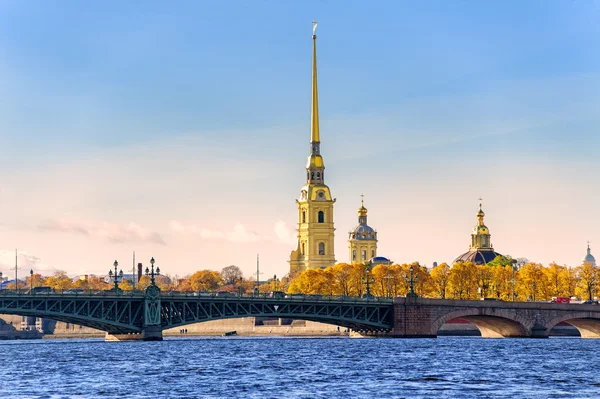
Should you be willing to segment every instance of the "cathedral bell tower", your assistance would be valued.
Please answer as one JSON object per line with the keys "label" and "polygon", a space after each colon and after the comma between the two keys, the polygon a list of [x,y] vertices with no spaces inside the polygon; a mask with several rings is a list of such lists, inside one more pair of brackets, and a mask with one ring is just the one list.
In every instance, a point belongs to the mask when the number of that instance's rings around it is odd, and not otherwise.
{"label": "cathedral bell tower", "polygon": [[324,175],[325,169],[323,159],[320,153],[320,140],[318,106],[317,73],[316,46],[316,21],[313,21],[312,97],[311,114],[311,130],[310,153],[306,167],[306,184],[302,187],[300,198],[296,200],[298,207],[297,248],[290,253],[290,273],[300,272],[307,269],[325,268],[335,264],[334,245],[334,233],[333,206],[336,201],[332,196],[329,188],[324,181]]}

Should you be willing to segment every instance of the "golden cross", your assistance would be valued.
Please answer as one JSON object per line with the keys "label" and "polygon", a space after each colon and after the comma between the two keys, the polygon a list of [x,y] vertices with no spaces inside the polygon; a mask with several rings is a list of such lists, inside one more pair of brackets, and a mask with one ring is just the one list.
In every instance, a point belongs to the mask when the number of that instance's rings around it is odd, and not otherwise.
{"label": "golden cross", "polygon": [[315,18],[314,17],[312,22],[313,26],[313,35],[316,35],[316,32],[317,22]]}

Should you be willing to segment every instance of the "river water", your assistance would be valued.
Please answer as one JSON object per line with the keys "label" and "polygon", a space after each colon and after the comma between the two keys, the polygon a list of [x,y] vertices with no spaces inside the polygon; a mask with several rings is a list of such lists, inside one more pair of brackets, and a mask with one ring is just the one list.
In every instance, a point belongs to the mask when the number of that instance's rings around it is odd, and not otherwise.
{"label": "river water", "polygon": [[0,341],[0,398],[213,398],[527,398],[600,398],[600,341],[575,338],[527,339],[495,339],[444,337],[432,339],[272,338],[174,338],[159,342],[106,342],[92,339],[76,340]]}

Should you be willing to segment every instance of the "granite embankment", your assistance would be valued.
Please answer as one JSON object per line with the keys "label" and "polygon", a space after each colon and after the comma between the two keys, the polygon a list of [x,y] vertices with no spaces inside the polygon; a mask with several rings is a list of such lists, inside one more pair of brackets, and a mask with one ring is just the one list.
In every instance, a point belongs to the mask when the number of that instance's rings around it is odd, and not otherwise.
{"label": "granite embankment", "polygon": [[[242,336],[349,336],[350,332],[344,328],[333,325],[309,321],[282,319],[265,319],[248,317],[244,318],[217,320],[193,324],[163,331],[164,336],[220,336],[232,333]],[[38,338],[42,337],[46,339],[67,338],[105,338],[105,332],[91,328],[69,323],[58,322],[51,320],[45,319],[36,326],[43,331],[36,330],[35,320],[29,320],[29,326],[23,325],[21,316],[0,315],[0,339],[17,339]],[[450,336],[480,336],[479,330],[472,324],[464,320],[457,319],[450,323],[445,323],[439,331],[439,335]],[[561,336],[578,336],[579,334],[576,328],[566,324],[554,327],[552,335]],[[27,331],[21,331],[22,327]]]}

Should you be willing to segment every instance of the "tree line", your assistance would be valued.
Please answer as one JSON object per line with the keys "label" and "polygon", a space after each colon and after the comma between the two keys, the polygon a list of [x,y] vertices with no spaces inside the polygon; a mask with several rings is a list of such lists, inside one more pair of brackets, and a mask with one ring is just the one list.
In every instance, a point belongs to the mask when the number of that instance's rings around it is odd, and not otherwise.
{"label": "tree line", "polygon": [[301,272],[291,280],[287,292],[294,293],[347,296],[363,296],[366,292],[366,283],[368,279],[371,294],[383,297],[405,296],[410,290],[410,267],[413,269],[413,283],[416,294],[423,297],[446,299],[469,299],[492,298],[500,300],[533,301],[550,300],[554,297],[576,297],[586,300],[591,300],[596,297],[600,273],[598,268],[588,263],[573,268],[553,263],[548,266],[533,262],[526,262],[522,265],[515,265],[510,257],[501,256],[486,265],[477,265],[471,262],[460,262],[451,266],[445,263],[435,266],[430,270],[418,263],[406,264],[377,265],[371,268],[366,264],[352,264],[342,263],[323,269],[314,269]]}
{"label": "tree line", "polygon": [[[555,263],[545,266],[538,263],[525,261],[515,266],[511,257],[500,256],[486,265],[479,265],[469,262],[460,262],[451,266],[444,263],[429,269],[417,263],[381,265],[355,264],[340,263],[324,269],[310,269],[278,280],[274,277],[263,282],[258,286],[259,292],[282,291],[291,294],[312,294],[338,296],[365,296],[368,280],[371,294],[380,297],[404,296],[410,291],[411,267],[415,293],[422,297],[449,299],[468,299],[491,298],[501,300],[534,301],[549,300],[553,297],[576,297],[586,300],[593,300],[598,293],[600,274],[599,268],[587,263],[573,268]],[[257,281],[245,278],[239,267],[233,265],[223,268],[220,272],[212,270],[201,270],[182,278],[165,275],[156,276],[156,283],[162,291],[201,291],[208,292],[223,291],[246,294],[254,291],[257,287]],[[34,274],[19,282],[19,289],[27,290],[31,287],[46,286],[60,292],[74,289],[91,290],[108,290],[114,287],[114,282],[106,282],[104,277],[90,276],[86,278],[72,279],[63,271],[58,271],[50,276]],[[143,275],[137,283],[125,278],[117,284],[122,291],[143,290],[150,285],[150,277]],[[15,284],[7,284],[6,289],[15,289]]]}

